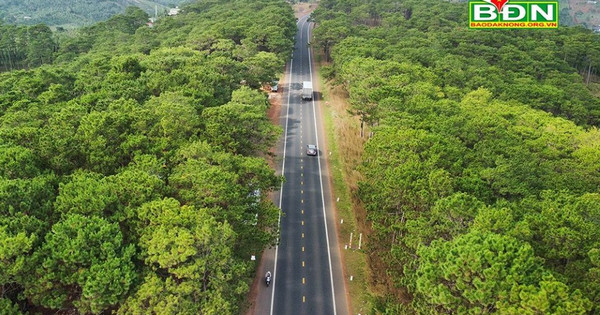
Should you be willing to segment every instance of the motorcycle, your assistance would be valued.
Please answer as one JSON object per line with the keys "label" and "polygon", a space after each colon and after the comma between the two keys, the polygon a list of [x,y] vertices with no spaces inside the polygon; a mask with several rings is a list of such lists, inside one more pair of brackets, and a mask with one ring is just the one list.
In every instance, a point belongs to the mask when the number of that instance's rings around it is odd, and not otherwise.
{"label": "motorcycle", "polygon": [[265,279],[266,286],[269,287],[269,286],[271,282],[271,273],[269,272],[267,272]]}

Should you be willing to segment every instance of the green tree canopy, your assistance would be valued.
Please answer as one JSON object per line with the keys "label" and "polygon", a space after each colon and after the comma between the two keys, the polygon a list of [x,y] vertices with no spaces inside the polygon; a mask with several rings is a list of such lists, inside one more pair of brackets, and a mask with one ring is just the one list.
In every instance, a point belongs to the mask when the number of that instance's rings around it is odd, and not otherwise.
{"label": "green tree canopy", "polygon": [[[516,313],[518,309],[530,314],[540,307],[566,314],[567,310],[582,314],[591,306],[589,300],[582,298],[580,292],[576,291],[572,293],[566,285],[548,277],[543,278],[544,271],[540,259],[536,258],[531,247],[511,237],[494,234],[469,233],[460,236],[451,241],[434,241],[430,247],[423,247],[418,251],[422,262],[417,271],[417,293],[424,295],[429,305],[442,312],[477,313],[498,312]],[[540,298],[548,300],[543,303]],[[514,307],[516,301],[520,306]]]}
{"label": "green tree canopy", "polygon": [[[119,313],[148,313],[230,314],[239,312],[258,264],[247,259],[276,242],[278,209],[267,196],[282,183],[265,159],[280,130],[267,119],[268,101],[259,84],[277,78],[292,50],[296,25],[292,8],[283,1],[227,1],[190,2],[177,16],[161,18],[148,28],[146,12],[132,8],[103,22],[72,31],[52,33],[45,25],[22,27],[0,24],[0,201],[0,313],[55,312],[90,314]],[[105,12],[103,2],[99,1],[95,9]]]}
{"label": "green tree canopy", "polygon": [[266,153],[269,148],[274,144],[279,128],[271,124],[265,114],[266,106],[249,105],[234,103],[229,103],[218,107],[208,108],[203,111],[202,116],[205,122],[205,131],[207,140],[213,144],[230,152],[246,155],[251,155],[259,153]]}
{"label": "green tree canopy", "polygon": [[97,217],[85,217],[78,214],[74,214],[66,217],[52,227],[52,232],[45,237],[45,242],[34,254],[32,258],[33,271],[25,281],[25,292],[28,297],[37,303],[49,308],[67,308],[76,309],[80,312],[98,314],[121,301],[127,294],[136,276],[134,269],[133,258],[135,251],[133,246],[127,246],[122,243],[122,235],[117,225]]}

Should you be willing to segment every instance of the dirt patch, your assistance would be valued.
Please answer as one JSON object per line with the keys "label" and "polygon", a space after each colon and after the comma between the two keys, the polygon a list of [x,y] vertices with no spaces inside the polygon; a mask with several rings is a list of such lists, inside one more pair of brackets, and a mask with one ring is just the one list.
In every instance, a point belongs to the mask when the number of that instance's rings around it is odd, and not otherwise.
{"label": "dirt patch", "polygon": [[[258,294],[258,286],[260,282],[261,276],[256,276],[250,286],[250,290],[247,295],[247,299],[241,309],[240,315],[244,314],[245,315],[251,315],[256,314],[256,302]],[[261,270],[262,264],[262,259],[256,270]]]}
{"label": "dirt patch", "polygon": [[[287,78],[285,75],[287,72],[287,64],[285,69],[284,74],[280,79],[278,85],[278,92],[272,92],[271,93],[269,89],[268,99],[270,106],[267,112],[270,121],[275,125],[279,125],[283,99],[282,101],[283,96],[286,86]],[[269,150],[269,156],[265,157],[272,168],[276,169],[275,159],[276,155],[276,145]]]}
{"label": "dirt patch", "polygon": [[269,95],[269,102],[271,106],[268,110],[268,114],[267,112],[269,118],[273,124],[278,125],[280,116],[282,97],[282,92],[283,88],[281,87],[282,83],[280,81],[280,85],[279,92],[270,92]]}
{"label": "dirt patch", "polygon": [[567,3],[569,15],[571,16],[575,25],[582,24],[588,28],[594,29],[600,26],[600,1],[594,0],[590,1],[582,0],[567,0],[566,3]]}
{"label": "dirt patch", "polygon": [[300,4],[296,4],[293,6],[295,17],[299,19],[300,18],[312,12],[317,6],[317,4],[309,3],[298,3]]}

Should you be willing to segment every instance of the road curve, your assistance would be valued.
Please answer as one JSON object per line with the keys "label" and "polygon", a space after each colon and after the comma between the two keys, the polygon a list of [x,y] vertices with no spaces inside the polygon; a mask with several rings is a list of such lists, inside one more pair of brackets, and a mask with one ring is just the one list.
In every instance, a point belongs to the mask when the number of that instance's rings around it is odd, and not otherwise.
{"label": "road curve", "polygon": [[[281,123],[284,128],[284,138],[281,151],[283,158],[281,172],[286,179],[275,202],[281,207],[279,247],[265,252],[262,265],[259,271],[261,277],[268,270],[273,273],[273,281],[271,286],[267,288],[262,281],[256,296],[254,314],[261,315],[311,314],[348,315],[347,300],[336,230],[334,209],[331,203],[331,189],[329,183],[323,132],[317,90],[312,100],[301,100],[302,81],[315,81],[309,42],[312,23],[307,21],[308,15],[298,19],[298,28],[293,56],[288,64],[287,85],[284,90]],[[306,144],[316,144],[319,149],[319,156],[306,156]]]}

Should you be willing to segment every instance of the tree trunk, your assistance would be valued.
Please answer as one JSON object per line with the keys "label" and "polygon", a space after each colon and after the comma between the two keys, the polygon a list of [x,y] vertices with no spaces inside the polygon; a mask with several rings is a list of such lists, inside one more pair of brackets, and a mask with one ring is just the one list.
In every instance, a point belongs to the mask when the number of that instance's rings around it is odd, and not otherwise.
{"label": "tree trunk", "polygon": [[360,137],[363,138],[364,136],[364,122],[361,118],[360,129]]}
{"label": "tree trunk", "polygon": [[590,62],[588,68],[587,74],[586,85],[589,85],[590,77],[591,73],[591,69],[592,65],[591,60]]}

